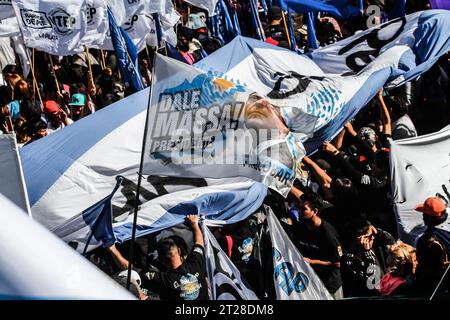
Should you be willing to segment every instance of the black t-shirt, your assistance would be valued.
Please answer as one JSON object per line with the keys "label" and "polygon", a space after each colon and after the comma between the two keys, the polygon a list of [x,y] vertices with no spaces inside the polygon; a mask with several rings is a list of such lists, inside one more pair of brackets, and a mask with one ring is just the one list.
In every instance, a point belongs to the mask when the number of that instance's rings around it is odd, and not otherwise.
{"label": "black t-shirt", "polygon": [[[329,223],[322,219],[321,225],[313,230],[308,229],[305,224],[301,222],[295,227],[294,234],[295,244],[304,257],[315,260],[330,261],[333,263],[339,262],[342,255],[342,251],[338,235],[336,229]],[[340,269],[334,266],[311,265],[328,290],[333,293],[341,287],[342,283],[340,272]]]}
{"label": "black t-shirt", "polygon": [[267,26],[267,29],[266,36],[271,37],[275,40],[279,42],[282,41],[287,41],[288,39],[283,25],[281,24],[277,25],[271,25]]}
{"label": "black t-shirt", "polygon": [[142,283],[143,287],[158,293],[163,300],[208,300],[208,289],[206,279],[206,269],[204,249],[202,246],[194,245],[193,249],[181,266],[174,270],[166,272],[148,272],[142,279]]}

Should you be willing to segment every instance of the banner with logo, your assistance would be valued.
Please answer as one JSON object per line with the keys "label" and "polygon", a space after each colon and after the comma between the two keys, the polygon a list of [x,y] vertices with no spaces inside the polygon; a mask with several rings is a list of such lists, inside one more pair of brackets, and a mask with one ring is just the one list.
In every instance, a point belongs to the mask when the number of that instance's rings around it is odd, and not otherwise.
{"label": "banner with logo", "polygon": [[150,2],[156,1],[154,0],[105,0],[108,5],[112,11],[115,19],[118,26],[122,26],[131,16],[145,14],[149,13],[149,6],[151,6]]}
{"label": "banner with logo", "polygon": [[109,27],[107,9],[107,5],[105,0],[86,0],[86,20],[87,28],[86,33],[82,39],[81,43],[86,46],[90,48],[101,48],[105,40],[106,35],[109,31]]}
{"label": "banner with logo", "polygon": [[86,19],[86,2],[77,0],[56,1],[48,0],[18,0],[13,2],[14,9],[27,47],[36,48],[55,55],[71,55],[83,51],[81,44],[81,40],[86,33],[87,26]]}
{"label": "banner with logo", "polygon": [[0,20],[1,20],[13,17],[15,16],[14,10],[12,6],[12,0],[0,0]]}
{"label": "banner with logo", "polygon": [[273,276],[277,300],[331,300],[333,299],[325,287],[320,279],[309,264],[307,264],[301,254],[289,238],[271,209],[270,208],[267,217],[267,221],[270,232],[272,244],[272,252],[274,267],[274,272]]}
{"label": "banner with logo", "polygon": [[[413,138],[391,141],[391,160],[392,194],[394,206],[396,213],[398,230],[400,238],[404,241],[414,245],[415,240],[425,229],[422,213],[414,210],[416,206],[423,203],[427,198],[437,196],[442,198],[449,208],[450,200],[450,158],[449,154],[450,146],[450,127],[447,127],[438,132]],[[437,227],[450,233],[450,220]]]}
{"label": "banner with logo", "polygon": [[243,176],[262,182],[286,196],[289,191],[296,176],[297,164],[305,154],[302,144],[284,123],[279,108],[246,87],[236,80],[210,73],[205,73],[191,66],[168,57],[157,55],[153,77],[148,132],[144,160],[144,173],[149,173],[167,176],[213,178],[236,177]]}

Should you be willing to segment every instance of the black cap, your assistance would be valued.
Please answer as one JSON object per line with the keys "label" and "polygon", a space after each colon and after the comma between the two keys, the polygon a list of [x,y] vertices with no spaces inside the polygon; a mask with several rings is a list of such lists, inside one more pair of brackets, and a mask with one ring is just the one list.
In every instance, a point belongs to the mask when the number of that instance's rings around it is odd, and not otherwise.
{"label": "black cap", "polygon": [[268,12],[268,16],[269,20],[277,20],[282,18],[282,11],[280,7],[276,6],[272,6],[269,10]]}

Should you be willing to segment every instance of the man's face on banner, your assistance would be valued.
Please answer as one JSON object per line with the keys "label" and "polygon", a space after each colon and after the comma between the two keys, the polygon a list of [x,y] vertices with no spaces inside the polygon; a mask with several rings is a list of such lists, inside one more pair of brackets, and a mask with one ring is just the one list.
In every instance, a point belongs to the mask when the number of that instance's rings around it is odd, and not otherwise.
{"label": "man's face on banner", "polygon": [[284,122],[278,109],[268,102],[270,101],[263,98],[257,94],[254,93],[249,96],[249,98],[245,106],[244,114],[245,124],[247,128],[262,129],[277,129],[282,136],[288,136],[289,130]]}

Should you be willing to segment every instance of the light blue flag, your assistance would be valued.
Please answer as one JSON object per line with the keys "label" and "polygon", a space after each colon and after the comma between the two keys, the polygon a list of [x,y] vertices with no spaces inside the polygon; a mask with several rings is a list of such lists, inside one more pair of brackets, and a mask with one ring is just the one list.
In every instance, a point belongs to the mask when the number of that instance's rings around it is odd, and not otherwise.
{"label": "light blue flag", "polygon": [[123,80],[128,86],[133,86],[138,91],[143,89],[143,81],[139,71],[138,58],[138,52],[136,46],[123,28],[117,26],[112,11],[108,7],[108,13],[110,30],[112,43],[117,57],[119,69]]}

